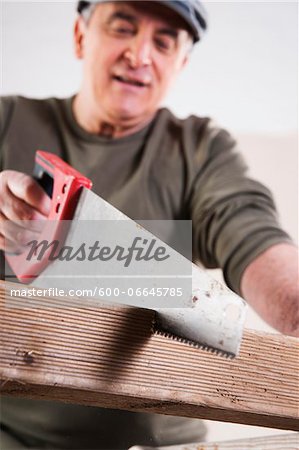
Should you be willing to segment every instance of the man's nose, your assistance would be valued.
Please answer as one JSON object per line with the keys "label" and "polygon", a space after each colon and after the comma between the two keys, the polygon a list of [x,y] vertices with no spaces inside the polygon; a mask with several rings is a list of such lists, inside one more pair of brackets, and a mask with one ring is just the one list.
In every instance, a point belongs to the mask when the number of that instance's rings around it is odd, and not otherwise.
{"label": "man's nose", "polygon": [[152,42],[150,38],[147,34],[142,34],[134,36],[131,41],[124,55],[130,66],[134,69],[142,67],[149,66],[152,64],[152,53],[153,49],[152,46]]}

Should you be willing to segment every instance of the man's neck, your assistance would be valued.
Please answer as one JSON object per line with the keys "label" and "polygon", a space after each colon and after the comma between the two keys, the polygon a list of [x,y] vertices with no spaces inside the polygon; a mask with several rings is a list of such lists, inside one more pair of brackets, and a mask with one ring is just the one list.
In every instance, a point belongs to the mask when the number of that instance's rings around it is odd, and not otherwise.
{"label": "man's neck", "polygon": [[88,133],[110,138],[119,138],[133,134],[143,128],[153,119],[154,115],[153,115],[145,120],[135,121],[137,120],[125,121],[121,121],[117,122],[112,120],[101,118],[98,112],[94,112],[92,107],[85,101],[83,95],[79,92],[74,99],[72,107],[74,116],[78,124]]}

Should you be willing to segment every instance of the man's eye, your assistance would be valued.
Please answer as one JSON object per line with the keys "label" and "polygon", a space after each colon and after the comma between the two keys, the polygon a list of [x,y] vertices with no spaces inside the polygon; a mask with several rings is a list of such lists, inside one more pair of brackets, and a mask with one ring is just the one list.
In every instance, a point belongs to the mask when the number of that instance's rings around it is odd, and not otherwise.
{"label": "man's eye", "polygon": [[126,23],[123,23],[123,21],[117,21],[112,24],[110,28],[113,33],[119,35],[125,36],[126,35],[132,35],[134,32],[134,28]]}
{"label": "man's eye", "polygon": [[112,30],[116,33],[121,34],[126,34],[130,35],[133,34],[133,30],[128,28],[120,27],[116,28],[115,28]]}
{"label": "man's eye", "polygon": [[172,39],[156,38],[155,41],[157,47],[162,51],[167,53],[172,51],[173,50],[175,45],[173,40]]}

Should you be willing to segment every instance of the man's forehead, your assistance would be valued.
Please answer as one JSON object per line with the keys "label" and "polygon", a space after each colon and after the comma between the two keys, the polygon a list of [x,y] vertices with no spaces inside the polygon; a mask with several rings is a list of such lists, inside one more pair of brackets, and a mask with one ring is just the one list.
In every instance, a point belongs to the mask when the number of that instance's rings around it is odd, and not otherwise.
{"label": "man's forehead", "polygon": [[177,29],[183,29],[191,33],[190,29],[184,20],[175,12],[169,9],[169,8],[154,0],[146,1],[127,1],[120,0],[116,1],[109,1],[98,5],[105,8],[108,15],[112,15],[117,12],[123,12],[134,20],[138,21],[138,20],[145,16],[149,17],[161,24]]}

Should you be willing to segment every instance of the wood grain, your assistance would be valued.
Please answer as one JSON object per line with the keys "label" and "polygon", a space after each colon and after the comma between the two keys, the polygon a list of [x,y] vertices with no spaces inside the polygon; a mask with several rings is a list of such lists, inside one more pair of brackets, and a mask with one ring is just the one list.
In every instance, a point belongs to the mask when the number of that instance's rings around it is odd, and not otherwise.
{"label": "wood grain", "polygon": [[292,433],[290,434],[286,434],[245,439],[225,441],[221,442],[198,443],[192,444],[184,444],[183,446],[151,447],[135,446],[130,448],[129,450],[299,450],[299,437],[297,433]]}
{"label": "wood grain", "polygon": [[[1,343],[1,394],[20,396],[139,411],[148,411],[166,414],[242,423],[285,429],[299,430],[298,417],[298,339],[246,331],[242,345],[240,358],[229,360],[152,333],[154,313],[149,310],[120,306],[98,307],[86,300],[71,305],[60,299],[9,297],[3,281],[0,285]],[[6,283],[8,288],[13,285]]]}

